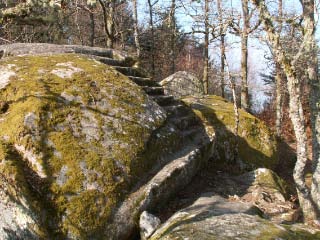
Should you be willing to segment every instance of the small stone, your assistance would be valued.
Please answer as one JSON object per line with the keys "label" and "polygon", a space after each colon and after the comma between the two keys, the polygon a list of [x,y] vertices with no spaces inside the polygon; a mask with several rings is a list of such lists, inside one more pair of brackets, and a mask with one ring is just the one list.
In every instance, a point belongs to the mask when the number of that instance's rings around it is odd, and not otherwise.
{"label": "small stone", "polygon": [[151,214],[146,211],[144,211],[140,216],[139,224],[140,228],[140,236],[142,240],[145,240],[149,238],[155,231],[160,225],[161,223],[160,219],[155,216]]}

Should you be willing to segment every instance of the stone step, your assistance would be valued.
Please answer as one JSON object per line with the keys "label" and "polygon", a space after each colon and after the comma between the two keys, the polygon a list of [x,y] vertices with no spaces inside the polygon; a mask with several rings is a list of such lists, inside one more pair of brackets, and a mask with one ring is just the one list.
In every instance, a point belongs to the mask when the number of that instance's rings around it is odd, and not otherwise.
{"label": "stone step", "polygon": [[114,66],[115,69],[123,74],[127,76],[141,77],[145,77],[146,76],[137,69],[131,67],[119,66]]}
{"label": "stone step", "polygon": [[187,130],[182,131],[182,135],[185,142],[190,142],[188,141],[202,143],[207,137],[205,136],[207,136],[204,128],[200,126],[196,126],[198,127],[193,127]]}
{"label": "stone step", "polygon": [[[169,199],[173,197],[178,192],[187,186],[192,179],[198,172],[201,168],[205,166],[210,157],[213,153],[213,141],[207,140],[207,141],[193,147],[184,155],[173,160],[162,168],[156,175],[137,191],[132,193],[128,197],[129,201],[125,201],[116,211],[114,215],[114,223],[108,228],[118,233],[115,239],[129,239],[128,237],[133,233],[136,228],[136,223],[133,219],[138,219],[142,212],[149,209],[159,208],[159,207],[163,209]],[[123,215],[132,216],[132,219],[123,218]]]}
{"label": "stone step", "polygon": [[101,62],[107,65],[114,66],[123,67],[127,67],[127,63],[123,61],[114,59],[113,58],[103,57],[96,57],[94,58]]}
{"label": "stone step", "polygon": [[108,49],[93,47],[81,46],[73,45],[67,46],[69,45],[65,45],[66,47],[71,49],[76,53],[88,55],[91,55],[101,57],[113,58],[113,51],[112,49]]}
{"label": "stone step", "polygon": [[153,100],[159,104],[161,106],[166,106],[172,104],[174,100],[174,97],[171,95],[155,95],[151,96]]}
{"label": "stone step", "polygon": [[152,87],[154,86],[150,87],[152,86],[145,86],[143,87],[142,87],[145,92],[149,95],[164,95],[164,91],[163,87],[157,87],[159,86]]}
{"label": "stone step", "polygon": [[186,115],[181,117],[176,117],[172,119],[171,120],[176,127],[180,130],[188,130],[199,124],[199,119],[194,113],[190,113]]}
{"label": "stone step", "polygon": [[140,86],[158,87],[161,86],[155,81],[154,81],[150,78],[137,77],[133,76],[128,76],[129,78],[130,79]]}
{"label": "stone step", "polygon": [[163,107],[169,116],[173,116],[177,117],[181,116],[181,117],[186,115],[190,113],[190,109],[187,108],[184,104],[178,103],[174,103],[174,104],[166,106],[163,106]]}

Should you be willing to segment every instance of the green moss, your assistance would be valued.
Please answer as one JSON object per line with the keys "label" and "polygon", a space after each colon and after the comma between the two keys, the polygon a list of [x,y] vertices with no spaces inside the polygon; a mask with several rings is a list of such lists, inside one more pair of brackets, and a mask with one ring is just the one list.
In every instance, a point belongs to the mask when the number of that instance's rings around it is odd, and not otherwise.
{"label": "green moss", "polygon": [[[158,240],[183,239],[187,238],[196,239],[206,239],[210,240],[219,239],[240,239],[257,240],[255,239],[268,240],[280,239],[287,240],[307,240],[320,239],[320,232],[318,231],[312,233],[302,228],[296,227],[293,225],[277,225],[267,220],[257,217],[252,217],[247,220],[244,217],[244,221],[241,226],[241,222],[232,223],[231,216],[221,217],[220,220],[226,223],[230,220],[229,226],[226,226],[225,231],[223,231],[223,224],[219,223],[219,216],[211,216],[208,214],[203,218],[189,214],[183,216],[177,217],[168,224],[169,225],[162,226],[161,230],[152,236],[149,240]],[[232,230],[232,237],[226,234]],[[212,223],[216,228],[210,226],[210,220]]]}
{"label": "green moss", "polygon": [[[118,73],[112,68],[99,63],[74,54],[61,54],[63,55],[17,57],[1,61],[1,65],[15,64],[11,68],[17,73],[6,88],[1,89],[0,100],[10,103],[8,111],[0,116],[3,120],[0,124],[1,138],[5,137],[11,145],[22,145],[35,156],[37,163],[43,167],[48,187],[41,189],[43,195],[48,195],[51,207],[52,217],[59,219],[62,229],[53,230],[73,234],[78,238],[84,239],[97,233],[109,220],[112,210],[127,194],[135,181],[159,159],[157,155],[147,156],[150,152],[146,150],[154,128],[159,128],[163,123],[163,119],[159,119],[153,123],[140,122],[139,114],[145,114],[146,110],[145,104],[148,100],[143,91],[126,77]],[[60,69],[67,70],[71,68],[60,63],[68,63],[73,68],[80,69],[67,78],[62,78],[54,74],[53,70]],[[87,133],[83,131],[82,121],[89,121],[92,125],[94,137],[87,139]],[[162,153],[158,148],[162,144],[162,140],[156,142],[152,149]],[[25,124],[26,114],[32,114],[33,118],[29,123]],[[39,173],[38,164],[33,164],[30,169]],[[106,98],[106,106],[101,106],[96,103]],[[71,97],[66,100],[61,93]],[[22,171],[21,176],[28,174]],[[57,182],[58,177],[64,180]],[[103,207],[99,205],[104,200]],[[169,139],[174,138],[171,134]]]}
{"label": "green moss", "polygon": [[[223,168],[229,168],[231,163],[233,166],[233,157],[236,140],[234,133],[235,120],[234,113],[233,104],[218,96],[209,96],[204,98],[198,98],[190,97],[183,99],[184,102],[193,108],[195,113],[202,119],[205,125],[209,128],[211,132],[216,134],[217,142],[216,146],[217,150],[216,163]],[[245,169],[241,170],[250,170],[259,167],[273,168],[277,162],[276,140],[269,128],[264,123],[245,111],[239,109],[240,120],[238,134],[239,135],[238,139],[239,147],[238,146],[240,160],[245,164]]]}
{"label": "green moss", "polygon": [[103,239],[97,228],[97,226],[103,227],[105,223],[104,220],[107,219],[110,214],[111,206],[114,204],[109,197],[108,199],[104,194],[94,190],[92,191],[88,191],[72,198],[72,200],[67,204],[66,208],[68,209],[69,215],[73,216],[73,218],[67,218],[66,222],[66,226],[68,226],[70,232],[70,228],[74,235],[79,236],[84,239],[95,237],[96,238]]}
{"label": "green moss", "polygon": [[294,229],[292,226],[288,225],[280,225],[281,227],[276,226],[271,223],[269,223],[270,226],[265,228],[267,229],[263,232],[261,234],[258,239],[265,240],[281,239],[286,240],[309,240],[320,239],[320,232],[312,233],[303,229]]}
{"label": "green moss", "polygon": [[287,194],[287,186],[284,180],[280,178],[277,174],[270,170],[270,171],[263,172],[259,172],[257,175],[255,182],[259,185],[263,187],[265,187],[276,190],[285,195]]}

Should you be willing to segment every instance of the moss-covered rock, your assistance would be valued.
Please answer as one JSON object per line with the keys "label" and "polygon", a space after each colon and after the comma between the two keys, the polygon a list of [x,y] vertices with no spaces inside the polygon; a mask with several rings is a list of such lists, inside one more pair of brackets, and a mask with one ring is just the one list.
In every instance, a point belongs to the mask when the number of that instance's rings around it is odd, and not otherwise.
{"label": "moss-covered rock", "polygon": [[234,159],[236,140],[234,133],[235,120],[233,104],[222,98],[217,96],[206,96],[202,98],[190,97],[183,98],[183,101],[191,107],[198,116],[202,119],[203,123],[206,127],[209,134],[215,133],[217,141],[215,153],[213,157],[215,166],[218,166],[229,171],[233,169],[237,172],[242,172],[245,170],[251,170],[260,167],[273,168],[277,163],[277,146],[275,137],[266,125],[261,121],[252,115],[240,109],[239,108],[240,121],[238,135],[238,141],[239,145],[238,149],[239,153],[237,165],[235,164]]}
{"label": "moss-covered rock", "polygon": [[273,223],[259,216],[259,211],[252,205],[246,203],[232,202],[215,195],[207,193],[201,197],[190,206],[176,213],[166,222],[151,236],[150,240],[169,240],[173,239],[177,240],[190,239],[213,240],[231,240],[235,239],[244,240],[272,240],[276,239],[291,240],[295,240],[320,239],[320,232],[309,229],[305,229],[298,225],[281,225]]}
{"label": "moss-covered rock", "polygon": [[[4,194],[9,198],[13,193],[17,199],[24,199],[28,206],[24,226],[40,238],[48,234],[52,237],[61,239],[66,237],[79,239],[98,238],[106,239],[113,236],[103,236],[101,231],[110,220],[113,210],[119,205],[134,184],[153,164],[157,157],[148,157],[148,143],[155,142],[152,150],[154,155],[157,144],[167,146],[161,140],[154,140],[155,130],[164,125],[166,116],[162,109],[155,103],[135,84],[112,68],[94,60],[73,54],[60,54],[49,56],[28,56],[8,58],[1,61],[0,72],[0,102],[8,106],[1,111],[0,120],[1,157],[0,162],[1,172],[0,185],[8,186],[7,181],[14,181],[14,186],[19,186],[18,191],[10,191]],[[9,228],[0,221],[1,240],[11,237],[2,229]],[[5,203],[2,197],[0,206]],[[165,140],[171,136],[164,136]]]}

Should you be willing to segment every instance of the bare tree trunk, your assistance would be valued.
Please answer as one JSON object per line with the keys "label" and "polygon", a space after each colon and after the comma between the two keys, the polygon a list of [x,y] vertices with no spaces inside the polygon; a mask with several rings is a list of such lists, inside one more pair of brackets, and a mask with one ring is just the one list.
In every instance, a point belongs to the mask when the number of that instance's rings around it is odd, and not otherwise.
{"label": "bare tree trunk", "polygon": [[95,22],[93,9],[94,8],[90,7],[90,13],[89,11],[90,21],[90,46],[94,47],[92,46],[94,46],[95,34]]}
{"label": "bare tree trunk", "polygon": [[314,205],[315,204],[318,216],[319,218],[320,206],[320,188],[319,184],[320,174],[320,157],[319,153],[320,147],[320,84],[318,76],[318,68],[317,47],[315,37],[315,31],[316,25],[314,15],[315,9],[315,4],[314,0],[301,0],[303,5],[304,27],[304,37],[306,40],[306,52],[308,55],[310,60],[309,61],[307,70],[309,81],[310,87],[310,105],[311,115],[312,137],[312,150],[313,172],[313,176],[311,188],[311,194]]}
{"label": "bare tree trunk", "polygon": [[[276,83],[276,119],[275,123],[276,133],[278,137],[281,137],[281,130],[282,110],[282,72],[280,64],[276,62],[276,69],[275,67],[276,73],[275,79]],[[282,29],[282,23],[283,11],[283,7],[282,0],[278,0],[278,16],[279,18],[278,22],[279,24],[278,31],[281,35]]]}
{"label": "bare tree trunk", "polygon": [[154,76],[155,72],[155,39],[154,32],[153,15],[153,3],[152,5],[151,0],[148,0],[149,12],[149,23],[151,30],[151,75]]}
{"label": "bare tree trunk", "polygon": [[112,48],[114,47],[115,33],[114,16],[115,8],[115,0],[109,0],[106,2],[102,1],[104,0],[99,0],[100,5],[103,11],[104,25],[105,32],[106,34],[106,45],[108,48]]}
{"label": "bare tree trunk", "polygon": [[176,0],[171,0],[171,5],[169,17],[169,27],[171,31],[171,51],[170,55],[171,65],[171,73],[173,74],[175,71],[175,65],[176,51],[175,47],[176,31],[175,13],[176,7]]}
{"label": "bare tree trunk", "polygon": [[140,57],[141,50],[139,38],[138,20],[137,5],[137,0],[133,0],[133,12],[134,28],[134,37],[136,49],[136,53],[138,58]]}
{"label": "bare tree trunk", "polygon": [[225,65],[225,57],[224,59],[225,53],[225,36],[223,22],[223,14],[221,4],[221,0],[217,0],[217,5],[219,17],[219,26],[220,44],[220,81],[221,95],[224,99],[225,96],[224,91],[225,82],[224,84]]}
{"label": "bare tree trunk", "polygon": [[209,72],[208,74],[209,66],[209,0],[205,0],[205,33],[204,52],[204,64],[203,73],[203,77],[204,93],[207,94],[208,94],[209,90]]}
{"label": "bare tree trunk", "polygon": [[281,137],[281,128],[282,110],[282,79],[281,68],[279,64],[277,62],[276,65],[276,74],[275,78],[276,84],[276,119],[275,123],[276,133],[278,137]]}
{"label": "bare tree trunk", "polygon": [[248,82],[248,36],[250,27],[249,18],[248,0],[242,0],[242,6],[243,24],[243,28],[241,34],[241,75],[242,79],[241,84],[241,108],[242,108],[248,111],[250,107],[249,103]]}
{"label": "bare tree trunk", "polygon": [[[286,55],[280,41],[280,36],[273,26],[273,19],[268,11],[264,1],[256,0],[251,0],[258,8],[260,16],[267,34],[268,39],[274,49],[274,53],[278,63],[280,64],[287,78],[287,86],[289,94],[289,113],[293,126],[297,142],[297,161],[294,170],[293,176],[295,181],[300,204],[306,221],[312,219],[316,219],[316,210],[312,201],[311,198],[310,192],[306,185],[304,175],[307,159],[307,140],[304,115],[302,107],[300,85],[299,80],[296,75],[296,71],[295,67]],[[315,181],[318,183],[319,179]]]}

